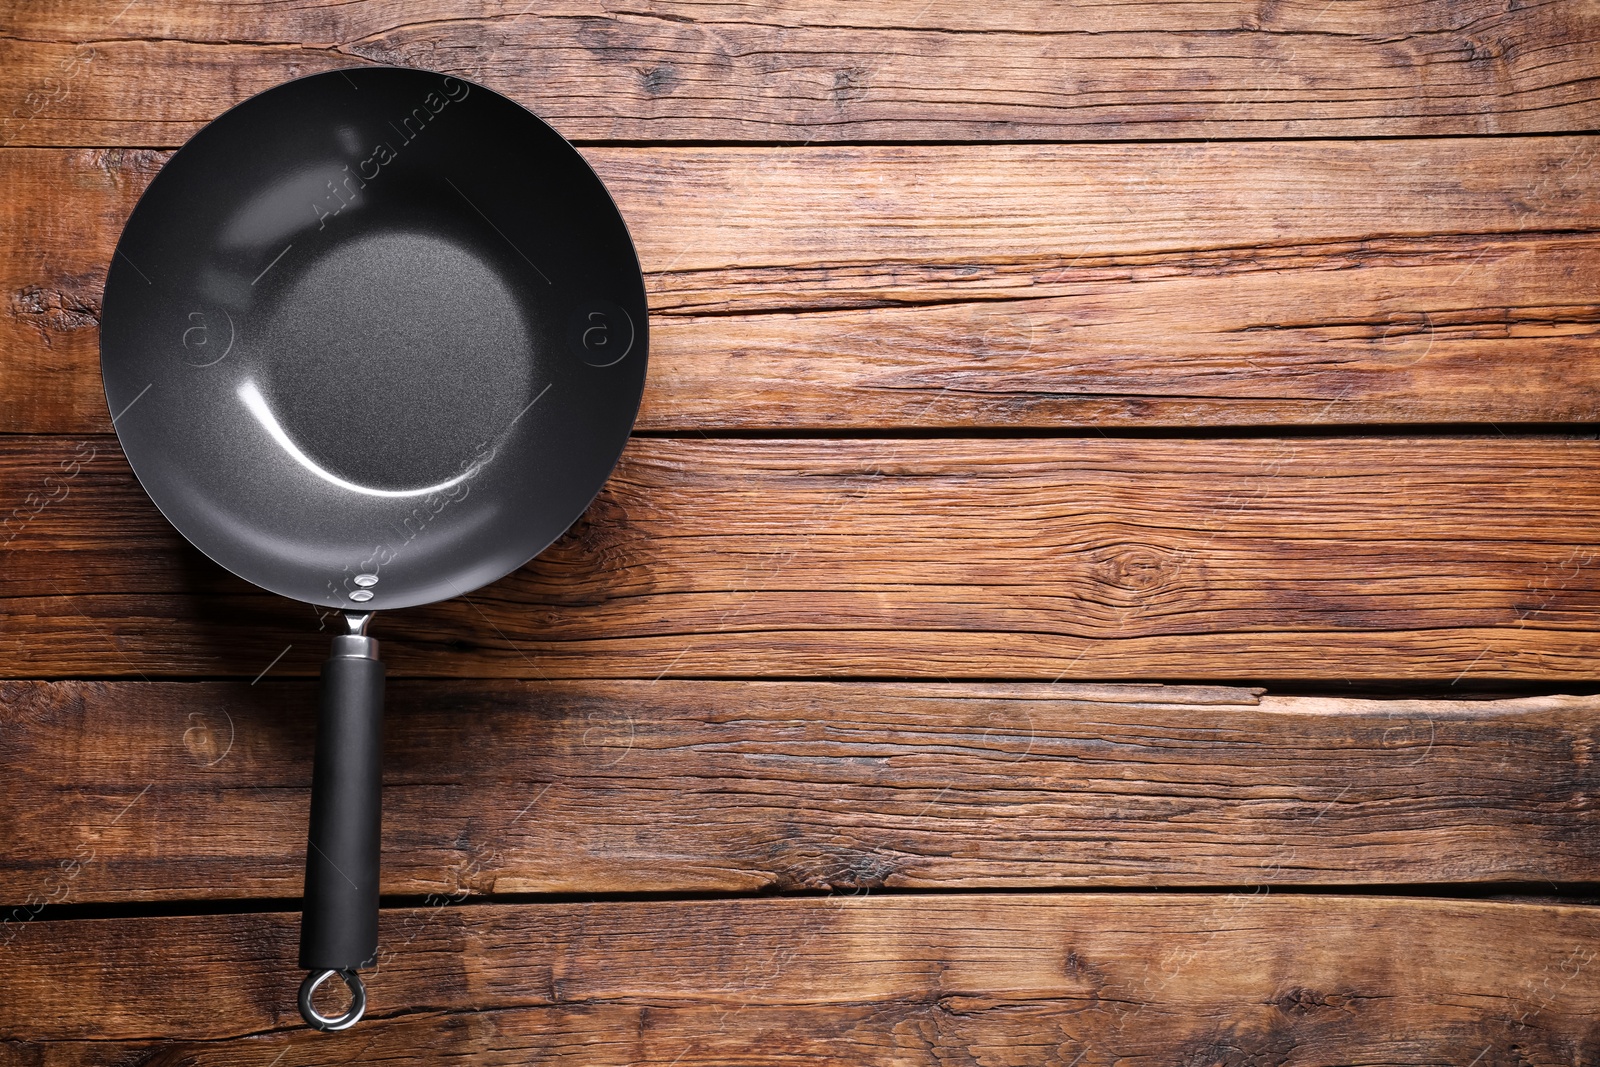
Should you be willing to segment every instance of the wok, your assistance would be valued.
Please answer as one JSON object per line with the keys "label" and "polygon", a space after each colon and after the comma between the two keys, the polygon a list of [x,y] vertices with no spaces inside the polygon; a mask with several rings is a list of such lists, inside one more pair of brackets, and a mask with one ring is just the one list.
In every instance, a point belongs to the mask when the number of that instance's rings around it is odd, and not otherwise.
{"label": "wok", "polygon": [[[377,959],[383,665],[368,627],[374,613],[462,595],[519,568],[565,531],[596,495],[625,446],[640,401],[647,360],[645,291],[630,236],[606,189],[573,147],[526,109],[478,84],[421,70],[369,66],[299,78],[244,101],[199,131],[157,174],[126,223],[105,281],[100,360],[112,423],[136,476],[157,507],[190,542],[224,568],[266,590],[343,615],[322,673],[299,963],[307,970],[298,1005],[311,1026],[340,1030],[359,1020],[366,1001],[359,970]],[[317,987],[335,973],[349,986],[351,1007],[330,1017],[312,1003]]]}

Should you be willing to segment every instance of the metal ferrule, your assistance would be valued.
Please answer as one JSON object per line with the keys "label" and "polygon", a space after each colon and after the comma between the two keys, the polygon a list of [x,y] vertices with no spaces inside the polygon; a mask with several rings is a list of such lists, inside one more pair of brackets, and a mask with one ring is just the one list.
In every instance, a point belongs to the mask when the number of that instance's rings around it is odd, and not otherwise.
{"label": "metal ferrule", "polygon": [[374,638],[367,636],[366,632],[372,618],[373,612],[346,612],[343,616],[349,631],[347,634],[336,635],[332,640],[330,658],[379,659],[378,641]]}

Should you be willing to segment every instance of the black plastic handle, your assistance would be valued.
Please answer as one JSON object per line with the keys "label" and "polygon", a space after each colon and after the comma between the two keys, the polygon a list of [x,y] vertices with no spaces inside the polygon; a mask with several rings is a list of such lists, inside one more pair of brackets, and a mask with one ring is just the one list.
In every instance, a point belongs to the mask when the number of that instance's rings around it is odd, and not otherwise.
{"label": "black plastic handle", "polygon": [[312,971],[301,990],[300,1008],[307,1022],[320,1029],[343,1029],[360,1019],[356,1007],[336,1018],[325,1017],[310,1007],[310,994],[330,972],[340,972],[359,1006],[364,1008],[364,994],[354,970],[375,963],[377,952],[381,810],[381,776],[384,666],[377,656],[377,642],[360,632],[334,638],[333,655],[323,664],[321,709],[318,724],[308,840],[299,966]]}

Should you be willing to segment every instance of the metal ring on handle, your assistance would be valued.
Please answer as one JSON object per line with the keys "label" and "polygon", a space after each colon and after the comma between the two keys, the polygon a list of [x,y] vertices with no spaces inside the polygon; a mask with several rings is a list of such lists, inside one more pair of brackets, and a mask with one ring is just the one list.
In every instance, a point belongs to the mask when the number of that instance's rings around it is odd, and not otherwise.
{"label": "metal ring on handle", "polygon": [[[352,1026],[362,1018],[366,1007],[366,995],[363,982],[355,969],[326,969],[308,973],[300,988],[298,1002],[301,1015],[308,1024],[318,1030],[328,1032],[340,1031]],[[342,1015],[329,1018],[317,1011],[312,1002],[313,996],[322,983],[335,974],[341,977],[352,997],[352,1002],[348,1010]]]}

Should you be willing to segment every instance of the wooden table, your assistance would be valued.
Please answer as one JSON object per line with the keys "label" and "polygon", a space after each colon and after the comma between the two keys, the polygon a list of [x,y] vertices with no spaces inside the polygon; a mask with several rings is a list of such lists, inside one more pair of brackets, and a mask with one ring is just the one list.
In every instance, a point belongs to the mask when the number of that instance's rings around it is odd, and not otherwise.
{"label": "wooden table", "polygon": [[[641,0],[637,3],[66,3],[14,0],[0,19],[0,515],[0,835],[0,1062],[22,1064],[624,1063],[1593,1065],[1600,1061],[1600,641],[1600,324],[1600,8],[1591,0],[1276,0],[1154,4]],[[292,1003],[316,672],[328,633],[315,611],[254,591],[189,550],[144,498],[111,435],[96,364],[100,288],[122,220],[171,149],[228,106],[285,78],[364,62],[419,65],[478,80],[534,108],[578,144],[619,200],[648,273],[654,352],[639,430],[599,502],[539,561],[476,595],[378,620],[393,681],[385,785],[384,933],[367,1022],[337,1038],[306,1031]]]}

